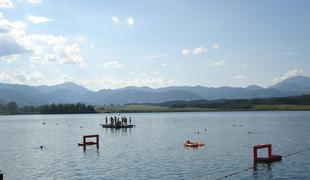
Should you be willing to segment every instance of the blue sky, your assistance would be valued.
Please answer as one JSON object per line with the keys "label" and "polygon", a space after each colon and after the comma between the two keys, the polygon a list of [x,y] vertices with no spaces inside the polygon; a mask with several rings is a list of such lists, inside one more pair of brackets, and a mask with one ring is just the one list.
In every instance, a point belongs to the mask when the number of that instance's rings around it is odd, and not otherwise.
{"label": "blue sky", "polygon": [[299,75],[309,75],[310,9],[310,1],[304,0],[264,0],[250,1],[244,0],[229,1],[186,0],[114,1],[92,0],[87,1],[77,0],[66,1],[56,0],[0,0],[0,82],[36,85],[46,84],[50,85],[70,81],[83,85],[94,90],[105,88],[118,88],[132,85],[137,86],[150,86],[155,88],[176,85],[200,85],[209,87],[232,86],[244,87],[253,84],[266,87],[289,77]]}

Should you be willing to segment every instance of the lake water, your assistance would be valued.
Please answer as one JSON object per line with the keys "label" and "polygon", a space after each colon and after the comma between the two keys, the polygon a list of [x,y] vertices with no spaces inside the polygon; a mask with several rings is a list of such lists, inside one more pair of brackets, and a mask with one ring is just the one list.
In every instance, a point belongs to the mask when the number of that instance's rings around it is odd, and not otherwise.
{"label": "lake water", "polygon": [[[34,115],[0,116],[0,168],[6,180],[43,179],[41,180],[58,179],[151,179],[213,179],[220,178],[228,174],[248,167],[252,165],[252,147],[256,144],[272,143],[274,154],[283,155],[310,147],[310,112],[298,111],[300,112],[218,112],[196,113],[155,113],[121,114],[131,116],[132,122],[136,127],[130,130],[114,130],[101,128],[99,124],[104,123],[106,114],[78,115]],[[310,179],[310,151],[305,151],[286,158],[281,161],[268,165],[258,166],[256,170],[250,169],[229,178],[234,179]],[[95,146],[87,147],[85,152],[76,144],[82,141],[82,136],[88,134],[100,134],[100,147],[98,151]],[[203,141],[207,146],[196,149],[184,148],[183,143],[187,139]],[[259,155],[266,155],[260,151]],[[41,144],[44,148],[40,149]]]}

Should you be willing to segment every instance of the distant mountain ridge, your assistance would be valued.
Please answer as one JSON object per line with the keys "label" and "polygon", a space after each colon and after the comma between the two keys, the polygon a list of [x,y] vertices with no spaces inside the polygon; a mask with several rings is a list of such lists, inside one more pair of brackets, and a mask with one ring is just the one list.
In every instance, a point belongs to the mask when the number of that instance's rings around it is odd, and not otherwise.
{"label": "distant mountain ridge", "polygon": [[52,86],[33,86],[13,84],[8,84],[0,83],[0,104],[4,104],[10,101],[16,101],[20,106],[29,105],[40,105],[54,103],[73,103],[80,102],[97,105],[112,104],[145,103],[160,103],[170,101],[184,100],[187,101],[205,99],[205,100],[228,99],[238,99],[259,98],[292,96],[306,94],[310,94],[310,77],[302,76],[295,76],[287,79],[269,87],[265,88],[256,85],[252,85],[245,88],[237,87],[221,87],[217,88],[198,86],[173,86],[154,89],[146,86],[140,87],[130,86],[118,89],[103,89],[96,92],[71,82],[68,82]]}
{"label": "distant mountain ridge", "polygon": [[284,80],[274,85],[269,87],[269,88],[276,89],[284,91],[303,91],[308,92],[310,88],[310,78],[305,76],[296,76]]}

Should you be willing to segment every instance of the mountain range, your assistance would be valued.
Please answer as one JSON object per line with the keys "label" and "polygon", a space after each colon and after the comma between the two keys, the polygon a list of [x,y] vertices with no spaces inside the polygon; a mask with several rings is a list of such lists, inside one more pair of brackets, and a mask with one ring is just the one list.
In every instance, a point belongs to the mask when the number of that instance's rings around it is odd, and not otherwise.
{"label": "mountain range", "polygon": [[11,101],[15,101],[19,106],[30,105],[38,106],[39,105],[55,103],[71,103],[82,102],[87,104],[100,105],[117,104],[140,103],[159,103],[168,101],[183,100],[194,100],[203,99],[207,100],[226,99],[241,99],[256,98],[279,97],[283,97],[307,94],[310,94],[310,77],[302,76],[295,76],[282,81],[276,84],[266,88],[261,87],[256,85],[252,85],[245,88],[237,87],[218,87],[218,88],[198,86],[173,86],[154,89],[146,86],[140,87],[131,86],[118,89],[104,89],[97,91],[92,91],[84,87],[71,82],[68,82],[51,86],[33,86],[25,85],[0,83],[0,104],[5,104]]}

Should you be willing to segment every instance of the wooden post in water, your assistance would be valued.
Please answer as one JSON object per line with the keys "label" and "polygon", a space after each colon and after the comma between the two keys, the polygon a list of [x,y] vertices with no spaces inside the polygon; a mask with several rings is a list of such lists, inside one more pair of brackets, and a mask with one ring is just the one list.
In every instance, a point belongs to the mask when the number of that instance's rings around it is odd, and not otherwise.
{"label": "wooden post in water", "polygon": [[99,148],[99,135],[97,135],[96,138],[96,146],[98,150]]}
{"label": "wooden post in water", "polygon": [[[86,135],[84,136],[83,137],[83,141],[82,143],[78,143],[79,146],[83,146],[83,149],[86,150],[86,146],[89,145],[96,145],[97,149],[99,149],[99,135]],[[91,141],[87,141],[88,138],[96,138],[96,141],[95,142]]]}
{"label": "wooden post in water", "polygon": [[[260,144],[262,145],[257,145],[253,146],[253,159],[254,163],[269,163],[279,161],[283,158],[282,157],[281,155],[273,155],[272,152],[272,145],[270,144]],[[260,149],[266,149],[267,147],[268,153],[268,157],[258,157],[257,150]]]}
{"label": "wooden post in water", "polygon": [[253,157],[254,163],[257,159],[257,147],[255,146],[253,146]]}
{"label": "wooden post in water", "polygon": [[268,149],[268,158],[271,158],[272,156],[272,148],[271,144],[267,147]]}
{"label": "wooden post in water", "polygon": [[0,180],[3,180],[3,175],[0,170]]}

